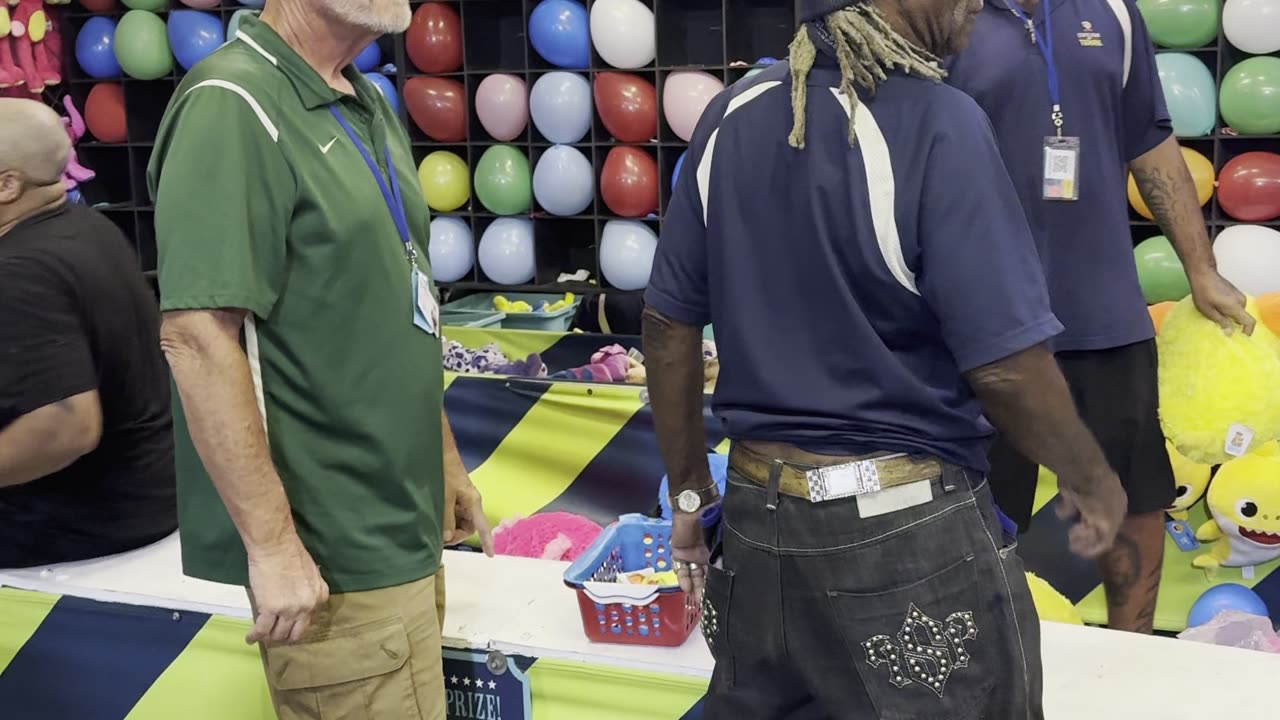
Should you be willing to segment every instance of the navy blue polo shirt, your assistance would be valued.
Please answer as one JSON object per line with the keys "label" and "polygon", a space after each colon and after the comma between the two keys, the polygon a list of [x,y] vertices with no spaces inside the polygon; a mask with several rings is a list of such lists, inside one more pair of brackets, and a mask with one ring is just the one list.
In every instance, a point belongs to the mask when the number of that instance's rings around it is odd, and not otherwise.
{"label": "navy blue polo shirt", "polygon": [[[1043,35],[1045,6],[1052,10],[1051,27],[1066,135],[1080,137],[1079,200],[1071,202],[1042,200],[1043,138],[1053,134],[1046,62],[1022,23],[1009,8],[1009,0],[988,0],[977,21],[967,49],[948,63],[949,83],[973,97],[989,116],[1003,156],[1031,225],[1049,285],[1053,309],[1066,329],[1053,343],[1056,350],[1091,350],[1117,347],[1153,338],[1154,331],[1137,278],[1127,202],[1127,163],[1152,149],[1171,135],[1171,121],[1164,101],[1151,42],[1141,15],[1131,0],[1044,0],[1030,13]],[[1126,35],[1129,49],[1126,81]]]}
{"label": "navy blue polo shirt", "polygon": [[887,451],[928,454],[983,471],[991,429],[962,373],[1039,344],[1059,332],[1030,234],[985,116],[968,96],[944,85],[895,73],[857,108],[857,147],[848,145],[849,107],[835,91],[840,79],[833,62],[822,55],[808,79],[806,150],[792,149],[787,140],[792,124],[788,62],[782,62],[727,89],[709,104],[693,137],[665,221],[646,296],[649,306],[679,322],[698,327],[714,322],[721,366],[713,407],[731,439],[789,442],[816,453],[841,454]]}

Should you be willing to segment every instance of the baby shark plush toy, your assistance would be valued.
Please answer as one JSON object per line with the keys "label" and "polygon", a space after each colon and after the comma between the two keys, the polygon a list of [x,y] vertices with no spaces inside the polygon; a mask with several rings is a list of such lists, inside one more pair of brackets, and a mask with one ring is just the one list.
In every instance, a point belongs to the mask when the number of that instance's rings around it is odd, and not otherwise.
{"label": "baby shark plush toy", "polygon": [[1232,460],[1220,468],[1209,488],[1206,500],[1211,519],[1198,529],[1196,535],[1201,542],[1215,542],[1210,551],[1194,558],[1193,565],[1198,568],[1239,567],[1263,564],[1280,557],[1280,445],[1273,441],[1240,458]]}
{"label": "baby shark plush toy", "polygon": [[[1166,436],[1183,456],[1194,462],[1215,466],[1242,455],[1257,447],[1280,438],[1280,339],[1261,321],[1249,337],[1238,329],[1230,335],[1197,311],[1189,297],[1177,303],[1164,320],[1157,339],[1159,352],[1159,392],[1161,423]],[[1250,297],[1247,310],[1255,317],[1259,317],[1257,302]]]}
{"label": "baby shark plush toy", "polygon": [[1209,485],[1211,470],[1210,466],[1193,462],[1178,452],[1171,442],[1165,441],[1170,459],[1176,484],[1176,497],[1173,504],[1165,511],[1175,520],[1187,521],[1188,510],[1203,497]]}

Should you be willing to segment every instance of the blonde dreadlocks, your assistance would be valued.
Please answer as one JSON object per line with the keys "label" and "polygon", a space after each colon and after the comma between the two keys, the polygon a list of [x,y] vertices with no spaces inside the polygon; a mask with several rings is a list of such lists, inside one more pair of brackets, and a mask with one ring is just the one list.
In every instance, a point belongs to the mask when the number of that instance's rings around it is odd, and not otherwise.
{"label": "blonde dreadlocks", "polygon": [[[909,73],[940,83],[946,73],[940,68],[938,58],[913,44],[895,31],[880,11],[868,3],[860,3],[831,13],[825,17],[825,24],[834,42],[837,60],[841,73],[840,91],[855,109],[858,102],[854,84],[873,94],[879,83],[887,80],[887,71],[897,66]],[[809,34],[809,28],[802,24],[789,47],[793,125],[789,138],[790,146],[799,149],[805,148],[805,110],[807,94],[806,79],[814,63],[817,51]],[[854,113],[850,112],[848,139],[851,146],[856,142]]]}

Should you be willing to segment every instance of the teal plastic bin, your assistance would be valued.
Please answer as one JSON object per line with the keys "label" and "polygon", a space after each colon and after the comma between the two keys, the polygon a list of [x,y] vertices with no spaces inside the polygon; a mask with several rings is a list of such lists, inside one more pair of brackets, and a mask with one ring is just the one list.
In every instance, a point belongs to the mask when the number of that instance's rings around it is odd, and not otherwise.
{"label": "teal plastic bin", "polygon": [[506,316],[504,313],[493,311],[453,310],[447,307],[441,308],[440,321],[443,326],[477,328],[500,327],[503,320]]}
{"label": "teal plastic bin", "polygon": [[563,294],[517,293],[479,293],[446,304],[442,308],[442,314],[456,311],[495,313],[493,299],[500,295],[512,302],[524,301],[536,310],[529,313],[508,313],[502,316],[500,326],[505,329],[565,332],[569,330],[581,299],[578,295],[571,304],[559,310],[549,313],[539,310],[544,303],[552,304],[564,298]]}

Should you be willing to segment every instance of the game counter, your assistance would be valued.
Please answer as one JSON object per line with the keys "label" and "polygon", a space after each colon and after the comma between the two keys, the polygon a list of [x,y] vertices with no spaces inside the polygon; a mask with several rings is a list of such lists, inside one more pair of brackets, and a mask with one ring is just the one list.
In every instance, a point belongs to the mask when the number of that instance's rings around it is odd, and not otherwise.
{"label": "game counter", "polygon": [[[0,714],[6,718],[159,720],[272,719],[256,649],[243,643],[250,613],[243,590],[182,577],[176,535],[147,548],[107,559],[0,574]],[[667,648],[592,643],[585,636],[574,593],[563,581],[566,563],[448,551],[445,556],[448,600],[444,632],[446,684],[451,720],[669,720],[698,718],[713,661],[697,632],[681,647]],[[1042,623],[1046,716],[1066,720],[1084,718],[1189,719],[1220,711],[1221,698],[1230,698],[1235,715],[1269,716],[1275,703],[1263,689],[1280,676],[1280,656],[1054,623]],[[1193,678],[1198,691],[1177,691]]]}

